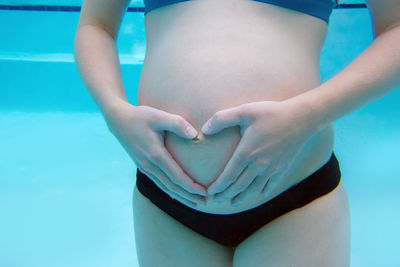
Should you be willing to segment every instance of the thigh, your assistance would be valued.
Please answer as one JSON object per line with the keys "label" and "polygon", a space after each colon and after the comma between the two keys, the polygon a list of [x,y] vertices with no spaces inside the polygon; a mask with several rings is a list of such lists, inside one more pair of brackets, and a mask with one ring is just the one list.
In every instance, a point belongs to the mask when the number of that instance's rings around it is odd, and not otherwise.
{"label": "thigh", "polygon": [[261,228],[241,243],[237,248],[234,255],[234,267],[259,267],[263,266],[270,267],[286,266],[301,267],[346,267],[350,266],[350,217],[347,193],[341,181],[339,185],[331,192],[317,199],[303,207],[292,211],[279,217]]}
{"label": "thigh", "polygon": [[231,248],[219,244],[193,231],[170,216],[156,206],[147,198],[140,193],[136,186],[133,193],[133,206],[134,226],[136,249],[139,263],[141,267],[168,266],[181,267],[179,266],[218,267],[232,267],[233,252]]}

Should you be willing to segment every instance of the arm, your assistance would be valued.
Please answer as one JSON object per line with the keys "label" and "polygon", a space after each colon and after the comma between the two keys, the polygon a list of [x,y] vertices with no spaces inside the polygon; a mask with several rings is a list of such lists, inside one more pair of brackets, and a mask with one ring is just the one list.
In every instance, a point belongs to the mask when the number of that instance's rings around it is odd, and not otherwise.
{"label": "arm", "polygon": [[[222,172],[208,188],[208,194],[218,193],[215,199],[232,199],[232,205],[239,205],[247,198],[254,197],[261,193],[266,197],[271,198],[282,192],[282,188],[288,185],[287,176],[293,162],[301,148],[313,134],[320,131],[339,118],[376,100],[393,91],[400,86],[400,29],[399,22],[382,27],[380,22],[385,20],[377,20],[377,13],[382,14],[375,9],[375,38],[371,45],[347,67],[331,79],[311,90],[280,102],[266,101],[249,103],[215,113],[205,124],[201,130],[206,134],[214,134],[224,128],[239,125],[242,137],[231,158]],[[368,0],[382,5],[392,2],[391,10],[397,8],[397,12],[391,13],[400,15],[400,0]],[[210,121],[212,131],[208,132],[204,130]]]}
{"label": "arm", "polygon": [[309,123],[318,131],[323,129],[329,124],[342,117],[362,107],[379,99],[393,91],[400,86],[400,0],[369,0],[368,3],[373,21],[374,29],[374,40],[369,47],[344,69],[329,80],[314,89],[287,100],[300,105],[299,107],[307,110],[310,119]]}
{"label": "arm", "polygon": [[123,86],[116,42],[121,21],[130,0],[84,0],[74,40],[74,55],[77,68],[83,83],[90,94],[102,112],[106,114],[110,112],[112,108],[122,101],[127,102],[125,91]]}
{"label": "arm", "polygon": [[121,21],[130,0],[84,0],[74,41],[74,54],[79,73],[86,88],[99,107],[107,123],[108,129],[118,140],[140,170],[151,178],[161,189],[172,197],[189,206],[195,206],[200,202],[205,204],[205,198],[197,195],[206,195],[206,190],[203,185],[199,184],[186,174],[165,147],[163,137],[164,131],[170,131],[184,138],[193,138],[192,134],[185,132],[186,128],[193,129],[192,125],[179,115],[173,114],[144,105],[136,106],[130,105],[126,97],[123,85],[116,42]]}

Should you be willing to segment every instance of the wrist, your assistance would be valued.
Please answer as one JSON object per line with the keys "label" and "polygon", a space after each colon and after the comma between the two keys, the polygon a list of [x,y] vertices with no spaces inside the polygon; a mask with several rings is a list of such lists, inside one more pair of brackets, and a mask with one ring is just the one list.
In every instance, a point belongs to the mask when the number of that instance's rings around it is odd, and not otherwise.
{"label": "wrist", "polygon": [[308,132],[309,135],[312,135],[320,131],[324,128],[322,121],[321,112],[319,112],[315,106],[302,95],[299,95],[286,100],[284,101],[286,107],[293,116],[294,123],[300,127],[302,131]]}
{"label": "wrist", "polygon": [[125,105],[130,104],[126,98],[116,97],[110,99],[101,107],[100,108],[102,113],[104,117],[109,118],[107,117],[111,117],[116,113],[117,113],[120,108]]}

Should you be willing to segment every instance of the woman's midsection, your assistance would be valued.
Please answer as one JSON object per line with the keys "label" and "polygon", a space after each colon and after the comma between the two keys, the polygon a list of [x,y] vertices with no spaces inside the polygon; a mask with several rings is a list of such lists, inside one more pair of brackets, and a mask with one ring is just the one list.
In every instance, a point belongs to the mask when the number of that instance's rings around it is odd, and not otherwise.
{"label": "woman's midsection", "polygon": [[[188,17],[185,25],[172,18],[174,9],[166,10],[153,17],[148,14],[146,20],[147,49],[139,84],[138,105],[147,105],[184,117],[199,133],[198,140],[185,139],[171,132],[165,132],[165,145],[173,158],[190,177],[207,187],[213,182],[222,171],[234,152],[241,138],[239,126],[227,128],[213,135],[204,136],[200,128],[215,112],[247,103],[261,101],[282,101],[314,88],[321,83],[319,71],[319,56],[326,25],[308,16],[302,19],[308,21],[308,29],[298,26],[303,22],[280,24],[260,18],[254,14],[245,19],[243,14],[237,14],[235,20],[224,14],[222,18],[208,14],[205,18],[201,13],[189,8],[185,13]],[[333,148],[333,127],[330,125],[309,139],[296,158],[286,178],[294,184],[300,181],[320,167],[328,160]],[[268,200],[260,195],[252,198],[235,209],[227,203],[215,203],[210,196],[206,205],[199,205],[197,209],[206,212],[224,214],[236,212],[254,207]],[[264,12],[286,12],[269,5]],[[212,29],[204,25],[215,25]],[[241,19],[236,18],[241,15]]]}

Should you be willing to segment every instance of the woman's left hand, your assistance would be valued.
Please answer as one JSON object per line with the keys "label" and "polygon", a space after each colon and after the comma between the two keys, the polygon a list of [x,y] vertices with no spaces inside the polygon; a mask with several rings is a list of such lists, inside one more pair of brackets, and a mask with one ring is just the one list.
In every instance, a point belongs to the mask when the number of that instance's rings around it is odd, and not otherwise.
{"label": "woman's left hand", "polygon": [[[293,101],[286,100],[281,102],[269,101],[253,102],[240,105],[236,107],[218,111],[203,125],[202,132],[209,135],[214,134],[225,128],[240,125],[241,139],[232,156],[222,172],[208,188],[208,194],[218,194],[215,199],[233,199],[232,204],[236,206],[253,194],[263,194],[267,196],[275,190],[282,182],[282,178],[289,169],[300,150],[309,138],[316,132],[315,117],[305,106]],[[206,131],[207,122],[211,126],[210,130]]]}

